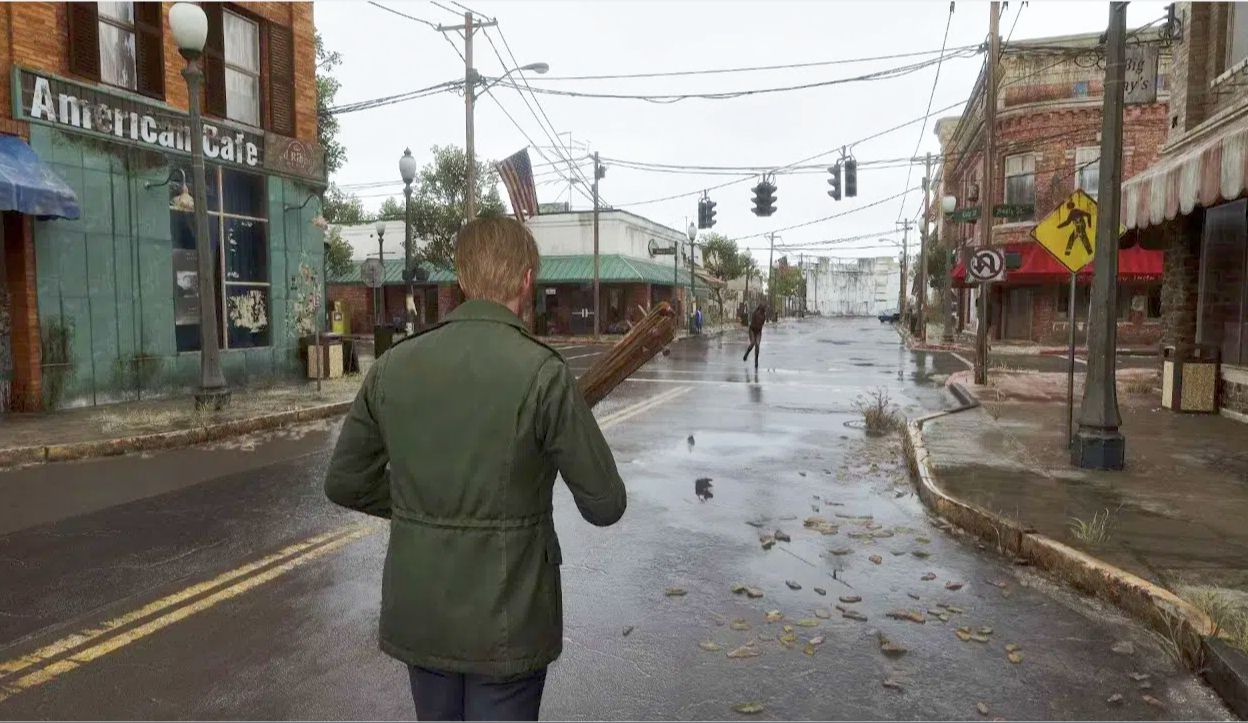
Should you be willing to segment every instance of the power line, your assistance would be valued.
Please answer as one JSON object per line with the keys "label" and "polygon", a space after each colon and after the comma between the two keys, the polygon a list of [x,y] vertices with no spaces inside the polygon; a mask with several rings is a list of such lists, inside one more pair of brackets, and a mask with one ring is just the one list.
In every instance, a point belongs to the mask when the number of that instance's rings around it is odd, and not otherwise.
{"label": "power line", "polygon": [[[626,73],[614,74],[561,76],[544,76],[537,80],[541,82],[562,81],[607,80],[690,76],[778,70],[796,69],[904,58],[925,56],[944,52],[943,47],[940,51],[930,50],[877,56],[773,65],[658,72]],[[966,45],[950,51],[963,51],[978,50],[980,45]]]}
{"label": "power line", "polygon": [[441,83],[414,91],[394,95],[348,103],[326,109],[326,114],[340,115],[374,108],[427,96],[457,88],[463,87],[464,80],[454,80]]}
{"label": "power line", "polygon": [[431,22],[405,13],[400,11],[386,6],[373,0],[369,0],[369,4],[396,15],[414,21],[424,24],[435,30],[439,29],[437,24]]}
{"label": "power line", "polygon": [[[927,117],[930,113],[938,83],[942,64],[938,61],[924,117],[912,156],[917,156],[922,143],[923,137],[926,133]],[[954,11],[954,2],[951,0],[942,42],[942,49],[941,58],[944,54],[943,49],[947,42],[949,32]],[[901,219],[908,196],[903,196],[898,212],[897,220]],[[908,187],[912,176],[913,166],[907,168],[907,175],[904,186]]]}

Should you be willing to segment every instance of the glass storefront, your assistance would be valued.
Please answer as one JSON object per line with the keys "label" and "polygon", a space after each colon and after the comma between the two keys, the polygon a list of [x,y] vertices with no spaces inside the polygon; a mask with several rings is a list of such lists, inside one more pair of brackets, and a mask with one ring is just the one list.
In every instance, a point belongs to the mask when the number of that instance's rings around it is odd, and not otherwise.
{"label": "glass storefront", "polygon": [[1248,278],[1245,273],[1248,264],[1248,201],[1241,200],[1208,209],[1205,216],[1200,266],[1197,342],[1215,345],[1220,349],[1223,364],[1248,365]]}

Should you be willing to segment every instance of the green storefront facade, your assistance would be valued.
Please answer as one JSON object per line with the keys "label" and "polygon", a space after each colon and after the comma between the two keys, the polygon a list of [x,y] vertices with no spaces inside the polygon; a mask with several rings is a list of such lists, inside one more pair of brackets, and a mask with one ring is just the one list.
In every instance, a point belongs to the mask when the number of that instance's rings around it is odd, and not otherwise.
{"label": "green storefront facade", "polygon": [[[30,116],[15,74],[15,111],[30,123],[29,144],[43,162],[76,193],[81,210],[79,219],[32,220],[41,356],[42,408],[55,409],[173,395],[193,389],[198,382],[198,299],[192,214],[184,210],[183,171],[190,177],[189,157],[175,141],[173,149],[69,126],[55,118],[46,123]],[[229,386],[236,389],[302,375],[299,340],[322,320],[315,306],[322,292],[323,244],[318,194],[323,185],[316,163],[304,164],[291,173],[292,143],[296,162],[309,146],[254,130],[236,132],[217,122],[216,140],[204,137],[218,157],[209,159],[208,207],[216,257],[218,318],[222,326],[222,365]],[[155,107],[167,131],[177,134],[180,111],[111,89],[112,102]],[[257,139],[247,147],[255,164],[245,164],[241,143],[235,160],[223,158],[221,142],[247,134]]]}

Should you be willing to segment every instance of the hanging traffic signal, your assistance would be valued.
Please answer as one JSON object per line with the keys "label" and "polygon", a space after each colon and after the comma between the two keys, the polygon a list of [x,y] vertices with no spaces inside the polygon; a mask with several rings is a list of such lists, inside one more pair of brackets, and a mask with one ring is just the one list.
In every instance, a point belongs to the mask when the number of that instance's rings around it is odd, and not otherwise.
{"label": "hanging traffic signal", "polygon": [[751,210],[756,216],[765,217],[771,216],[776,211],[775,204],[776,199],[775,192],[778,188],[766,178],[753,188],[754,196],[753,202],[755,207]]}
{"label": "hanging traffic signal", "polygon": [[828,168],[831,177],[827,181],[831,188],[827,192],[829,196],[838,201],[842,199],[841,184],[841,165],[839,162]]}
{"label": "hanging traffic signal", "polygon": [[702,229],[707,228],[706,221],[707,223],[707,210],[706,206],[707,200],[703,198],[698,200],[697,228]]}
{"label": "hanging traffic signal", "polygon": [[705,219],[704,224],[699,227],[708,229],[714,226],[716,222],[714,218],[716,214],[715,207],[717,204],[708,197],[704,197],[702,204],[705,210]]}
{"label": "hanging traffic signal", "polygon": [[848,198],[857,196],[856,177],[857,163],[854,158],[850,158],[844,161],[844,195]]}

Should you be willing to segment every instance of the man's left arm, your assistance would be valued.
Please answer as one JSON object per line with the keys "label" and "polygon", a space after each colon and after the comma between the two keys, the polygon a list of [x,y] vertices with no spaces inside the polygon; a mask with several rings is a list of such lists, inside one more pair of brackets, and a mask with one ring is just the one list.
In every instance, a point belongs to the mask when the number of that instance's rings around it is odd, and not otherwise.
{"label": "man's left arm", "polygon": [[377,378],[384,361],[379,359],[368,372],[346,417],[329,466],[324,485],[326,496],[336,504],[371,515],[388,519],[391,515],[391,505],[388,464],[389,458],[377,421],[376,406],[378,396],[376,392]]}

